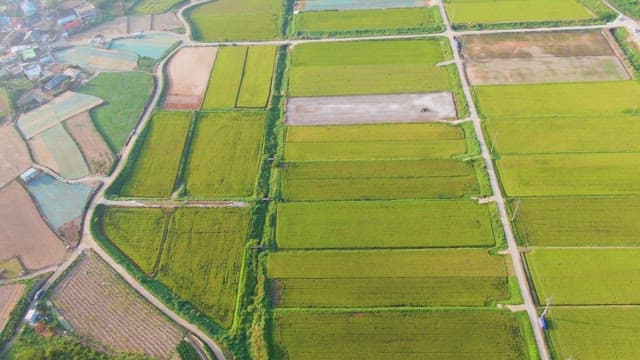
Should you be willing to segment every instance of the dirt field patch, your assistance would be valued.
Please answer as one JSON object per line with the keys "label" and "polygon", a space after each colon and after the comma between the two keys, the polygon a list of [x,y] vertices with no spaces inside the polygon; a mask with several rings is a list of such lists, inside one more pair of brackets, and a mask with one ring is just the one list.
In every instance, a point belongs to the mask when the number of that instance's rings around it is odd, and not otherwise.
{"label": "dirt field patch", "polygon": [[152,23],[152,19],[150,15],[138,15],[134,16],[129,16],[129,32],[132,33],[138,32],[147,31],[151,30]]}
{"label": "dirt field patch", "polygon": [[78,65],[96,71],[125,71],[134,70],[137,66],[138,55],[133,52],[101,49],[87,46],[78,46],[57,52],[54,55],[58,62],[73,65]]}
{"label": "dirt field patch", "polygon": [[65,122],[66,128],[75,141],[79,146],[84,156],[91,173],[104,175],[108,174],[113,163],[113,156],[108,146],[102,137],[94,127],[88,112],[84,112],[69,119]]}
{"label": "dirt field patch", "polygon": [[82,337],[95,341],[110,349],[122,352],[144,353],[158,358],[167,359],[179,343],[183,335],[183,331],[163,317],[157,310],[143,299],[131,288],[101,259],[94,252],[89,252],[55,290],[52,300],[62,315],[71,325],[76,333]]}
{"label": "dirt field patch", "polygon": [[175,13],[171,12],[167,12],[165,13],[153,15],[152,26],[152,30],[159,31],[168,31],[184,27],[183,25],[179,20]]}
{"label": "dirt field patch", "polygon": [[1,332],[9,319],[11,313],[23,294],[25,288],[25,284],[17,284],[13,285],[8,285],[0,286],[0,330]]}
{"label": "dirt field patch", "polygon": [[11,221],[0,221],[0,260],[6,260],[18,256],[26,268],[34,270],[50,266],[62,260],[65,254],[65,248],[62,242],[55,235],[46,224],[26,191],[18,182],[15,181],[0,190],[0,219],[11,219]]}
{"label": "dirt field patch", "polygon": [[28,150],[27,146],[14,127],[10,126],[0,126],[0,187],[6,184],[30,166],[32,162]]}
{"label": "dirt field patch", "polygon": [[331,97],[310,97],[290,98],[287,105],[287,114],[286,123],[290,125],[329,125],[383,123],[398,122],[419,122],[452,119],[456,117],[456,107],[451,93],[446,92],[438,93],[412,94]]}
{"label": "dirt field patch", "polygon": [[217,51],[216,47],[194,47],[190,48],[184,48],[177,52],[171,59],[167,67],[167,71],[169,82],[169,87],[164,105],[164,109],[191,109],[195,110],[200,108],[207,86],[212,67],[216,57]]}
{"label": "dirt field patch", "polygon": [[510,58],[557,57],[602,56],[609,56],[614,55],[610,45],[600,31],[574,31],[570,32],[539,32],[481,35],[464,36],[459,39],[462,43],[463,55],[465,59],[474,60]]}
{"label": "dirt field patch", "polygon": [[502,59],[471,61],[466,63],[466,71],[470,82],[474,85],[525,83],[563,82],[586,81],[627,80],[631,78],[618,58],[614,56],[590,56],[586,57],[553,57],[513,59]]}
{"label": "dirt field patch", "polygon": [[100,24],[85,31],[79,33],[70,37],[70,40],[75,41],[82,42],[87,41],[93,38],[97,35],[100,34],[108,38],[112,38],[127,35],[127,16],[122,16],[114,19],[110,21]]}

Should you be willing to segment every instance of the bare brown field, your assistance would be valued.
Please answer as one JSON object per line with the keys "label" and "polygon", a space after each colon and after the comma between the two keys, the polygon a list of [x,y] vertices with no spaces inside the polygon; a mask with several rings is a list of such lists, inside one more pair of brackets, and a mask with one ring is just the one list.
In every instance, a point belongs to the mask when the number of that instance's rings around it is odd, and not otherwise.
{"label": "bare brown field", "polygon": [[132,33],[138,32],[147,31],[151,30],[151,15],[136,15],[134,16],[129,16],[129,32]]}
{"label": "bare brown field", "polygon": [[111,152],[108,146],[100,134],[94,127],[90,117],[89,112],[84,112],[69,119],[65,122],[66,128],[75,141],[79,145],[92,174],[108,175],[114,160]]}
{"label": "bare brown field", "polygon": [[53,170],[56,171],[57,167],[57,163],[54,158],[50,148],[46,144],[41,136],[36,135],[29,141],[29,145],[31,149],[36,162],[41,165]]}
{"label": "bare brown field", "polygon": [[109,21],[90,28],[77,34],[71,36],[70,39],[74,41],[86,41],[93,38],[99,34],[104,36],[107,38],[112,38],[127,35],[127,16],[121,16]]}
{"label": "bare brown field", "polygon": [[164,105],[164,109],[191,109],[195,110],[200,108],[208,83],[209,77],[217,52],[217,47],[188,47],[180,50],[171,58],[167,67],[167,71],[169,82],[169,86]]}
{"label": "bare brown field", "polygon": [[179,20],[175,13],[171,12],[165,12],[167,13],[157,14],[153,15],[152,30],[159,31],[168,31],[183,27],[183,24]]}
{"label": "bare brown field", "polygon": [[516,83],[574,82],[581,81],[627,80],[631,78],[617,57],[613,56],[590,56],[588,57],[556,57],[482,60],[466,62],[465,67],[469,81],[474,85],[511,84]]}
{"label": "bare brown field", "polygon": [[461,36],[463,54],[464,58],[471,60],[517,58],[550,57],[610,56],[614,54],[609,44],[600,30],[591,31],[565,31],[543,32],[497,34]]}
{"label": "bare brown field", "polygon": [[57,237],[45,223],[32,200],[20,183],[14,181],[0,190],[0,219],[4,219],[0,223],[0,260],[5,260],[15,257],[19,257],[26,268],[32,270],[40,269],[60,262],[65,255],[66,251],[62,241]]}
{"label": "bare brown field", "polygon": [[388,123],[399,122],[420,122],[452,119],[456,118],[456,109],[452,94],[447,92],[440,93],[352,96],[312,97],[298,97],[290,98],[287,103],[287,110],[286,123],[290,125],[329,125],[352,124]]}
{"label": "bare brown field", "polygon": [[8,321],[11,313],[20,299],[23,293],[25,288],[25,284],[14,284],[12,285],[6,285],[0,286],[0,332],[2,330]]}
{"label": "bare brown field", "polygon": [[160,312],[142,298],[100,258],[94,252],[87,252],[84,257],[54,291],[52,301],[62,315],[71,325],[76,333],[83,338],[92,340],[103,345],[105,349],[126,352],[142,353],[164,359],[170,358],[176,347],[183,337],[183,331],[163,317]]}
{"label": "bare brown field", "polygon": [[26,144],[17,131],[13,126],[0,126],[0,187],[6,184],[28,168],[31,165],[32,161]]}

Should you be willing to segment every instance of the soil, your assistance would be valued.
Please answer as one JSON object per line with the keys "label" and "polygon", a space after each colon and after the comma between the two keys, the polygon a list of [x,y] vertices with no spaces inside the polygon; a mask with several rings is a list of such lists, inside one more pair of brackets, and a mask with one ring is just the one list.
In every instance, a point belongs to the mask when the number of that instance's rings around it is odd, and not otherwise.
{"label": "soil", "polygon": [[600,29],[590,31],[570,31],[542,32],[478,35],[474,35],[461,37],[463,58],[471,60],[514,58],[551,57],[607,56],[615,55]]}
{"label": "soil", "polygon": [[122,16],[110,21],[98,25],[87,30],[72,36],[70,38],[71,41],[87,41],[93,38],[99,34],[103,36],[108,39],[122,36],[127,35],[127,16]]}
{"label": "soil", "polygon": [[184,27],[183,25],[175,14],[176,13],[170,12],[154,15],[153,14],[152,26],[152,30],[157,31],[169,31]]}
{"label": "soil", "polygon": [[142,353],[164,359],[168,358],[183,337],[183,330],[166,320],[157,309],[143,299],[111,268],[93,252],[88,252],[80,262],[58,286],[51,299],[62,315],[72,326],[76,334],[92,343],[101,344],[114,351]]}
{"label": "soil", "polygon": [[66,120],[65,125],[66,129],[80,148],[92,174],[107,175],[112,167],[114,159],[110,149],[100,134],[94,127],[90,117],[89,112],[84,112]]}
{"label": "soil", "polygon": [[48,147],[41,134],[35,136],[29,140],[29,145],[31,148],[34,158],[35,162],[54,171],[58,173],[59,171],[58,165],[52,153],[50,148]]}
{"label": "soil", "polygon": [[408,122],[422,122],[438,120],[447,120],[456,118],[456,108],[452,94],[448,92],[441,93],[409,94],[358,96],[312,97],[290,98],[287,104],[287,110],[286,123],[290,125],[329,125],[352,124],[387,123]]}
{"label": "soil", "polygon": [[549,57],[529,59],[501,59],[474,61],[467,62],[465,66],[469,81],[473,85],[508,84],[525,83],[567,82],[586,81],[627,80],[631,77],[616,56],[590,56],[588,57]]}
{"label": "soil", "polygon": [[61,235],[67,244],[72,247],[77,247],[79,243],[80,239],[80,233],[82,220],[81,218],[77,218],[67,223],[60,227],[59,231]]}
{"label": "soil", "polygon": [[14,285],[8,285],[0,286],[0,331],[2,330],[8,321],[11,313],[16,305],[20,299],[25,289],[25,284],[16,284]]}
{"label": "soil", "polygon": [[16,177],[30,166],[32,161],[26,144],[17,131],[13,126],[6,125],[0,127],[0,187],[6,184]]}
{"label": "soil", "polygon": [[129,33],[133,33],[147,31],[151,30],[151,20],[152,20],[150,15],[137,15],[135,16],[129,16]]}
{"label": "soil", "polygon": [[188,96],[170,95],[165,98],[164,108],[171,110],[186,110],[199,109],[201,106],[203,101],[203,97],[193,96]]}
{"label": "soil", "polygon": [[42,218],[31,198],[19,182],[15,181],[0,190],[0,219],[4,219],[0,223],[0,260],[6,260],[18,256],[27,269],[34,270],[54,265],[62,260],[66,252],[64,244],[51,230]]}
{"label": "soil", "polygon": [[[207,88],[209,78],[211,71],[217,52],[217,47],[188,47],[180,50],[172,57],[167,67],[167,71],[169,82],[169,86],[165,103],[165,108],[171,108],[173,103],[188,104],[195,105],[195,101],[182,99],[182,97],[195,97],[202,99]],[[197,107],[185,108],[180,107],[180,109],[198,109],[202,101],[201,99]],[[177,96],[181,98],[173,98]]]}

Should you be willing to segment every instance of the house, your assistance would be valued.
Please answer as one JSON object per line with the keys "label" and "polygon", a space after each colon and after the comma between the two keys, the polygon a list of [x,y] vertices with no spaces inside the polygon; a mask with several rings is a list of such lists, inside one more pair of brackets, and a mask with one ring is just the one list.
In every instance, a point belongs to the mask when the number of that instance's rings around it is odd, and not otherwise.
{"label": "house", "polygon": [[43,85],[43,90],[51,94],[56,94],[60,92],[65,90],[64,86],[70,78],[66,75],[62,74],[57,74]]}
{"label": "house", "polygon": [[37,12],[37,8],[35,4],[28,0],[26,0],[20,4],[20,7],[25,17],[30,17],[36,14]]}
{"label": "house", "polygon": [[67,33],[72,34],[79,32],[84,27],[84,23],[82,19],[81,18],[77,18],[77,19],[64,25],[63,26]]}
{"label": "house", "polygon": [[23,71],[25,76],[31,81],[37,81],[41,76],[42,72],[42,68],[40,64],[38,63],[33,63],[29,64],[23,65]]}
{"label": "house", "polygon": [[80,18],[86,21],[95,19],[97,16],[97,10],[93,4],[88,2],[86,2],[81,5],[73,9],[78,18]]}
{"label": "house", "polygon": [[[33,168],[29,168],[29,169],[23,172],[20,176],[23,182],[27,183],[33,180],[39,176],[39,171]],[[24,318],[28,320],[30,318],[29,313],[26,318]]]}
{"label": "house", "polygon": [[[16,106],[20,109],[21,112],[25,112],[36,108],[48,102],[47,98],[44,95],[39,88],[35,90],[31,90],[22,95],[16,102]],[[27,181],[23,179],[25,182]]]}
{"label": "house", "polygon": [[30,61],[34,60],[38,57],[34,48],[29,48],[21,51],[21,57],[23,61]]}
{"label": "house", "polygon": [[69,15],[59,18],[57,22],[58,25],[63,26],[76,20],[77,19],[77,15],[75,14],[69,14]]}
{"label": "house", "polygon": [[8,66],[13,65],[17,63],[19,59],[16,53],[10,53],[1,57],[0,58],[0,63],[3,65]]}

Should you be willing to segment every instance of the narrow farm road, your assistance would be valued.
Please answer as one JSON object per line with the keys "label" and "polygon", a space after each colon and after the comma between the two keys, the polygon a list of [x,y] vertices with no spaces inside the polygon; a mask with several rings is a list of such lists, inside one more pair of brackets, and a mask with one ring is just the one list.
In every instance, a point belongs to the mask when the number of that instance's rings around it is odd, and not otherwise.
{"label": "narrow farm road", "polygon": [[458,46],[455,37],[456,34],[452,31],[450,22],[445,10],[444,4],[439,5],[441,14],[446,26],[446,30],[445,34],[448,38],[453,48],[453,56],[460,76],[463,89],[466,98],[469,105],[469,109],[473,123],[476,136],[481,148],[481,154],[486,166],[493,194],[493,198],[497,206],[508,246],[508,251],[511,257],[518,282],[524,302],[523,306],[526,310],[534,333],[539,353],[542,360],[550,360],[550,355],[542,329],[538,325],[538,315],[526,274],[524,264],[518,247],[507,211],[505,202],[490,153],[484,135],[482,126],[466,75]]}
{"label": "narrow farm road", "polygon": [[100,204],[111,206],[127,207],[148,208],[171,207],[182,207],[205,208],[221,208],[238,207],[240,208],[249,207],[249,203],[238,201],[173,201],[151,200],[140,199],[130,200],[111,200],[105,199],[100,202]]}

